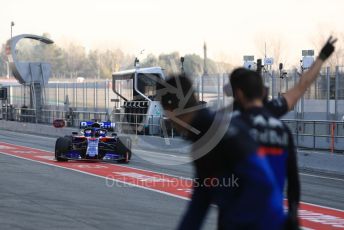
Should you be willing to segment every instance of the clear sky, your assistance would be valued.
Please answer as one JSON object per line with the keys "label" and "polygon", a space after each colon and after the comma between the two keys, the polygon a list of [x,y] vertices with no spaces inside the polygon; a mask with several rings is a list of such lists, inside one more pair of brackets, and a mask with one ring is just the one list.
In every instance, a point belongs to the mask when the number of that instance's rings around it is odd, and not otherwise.
{"label": "clear sky", "polygon": [[50,33],[52,39],[61,44],[67,40],[76,41],[87,48],[120,48],[134,55],[144,48],[146,54],[177,51],[182,55],[186,53],[195,53],[202,54],[203,41],[207,41],[209,56],[214,59],[241,63],[242,55],[249,54],[260,56],[264,54],[264,42],[266,42],[268,55],[272,56],[276,52],[280,54],[281,60],[290,64],[297,63],[302,49],[316,48],[316,44],[327,37],[331,32],[336,35],[344,34],[344,0],[338,0],[246,0],[110,0],[0,0],[0,42],[2,43],[10,37],[10,22],[14,20],[13,35],[24,33],[42,34],[44,32]]}

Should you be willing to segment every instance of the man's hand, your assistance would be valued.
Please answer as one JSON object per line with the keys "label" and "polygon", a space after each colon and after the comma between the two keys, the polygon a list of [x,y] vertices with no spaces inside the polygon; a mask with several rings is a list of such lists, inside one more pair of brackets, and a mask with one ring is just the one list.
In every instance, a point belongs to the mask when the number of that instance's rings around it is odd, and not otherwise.
{"label": "man's hand", "polygon": [[323,48],[321,50],[319,56],[320,59],[324,61],[329,58],[334,51],[335,49],[334,45],[337,40],[336,37],[334,40],[331,35],[330,37],[327,41]]}

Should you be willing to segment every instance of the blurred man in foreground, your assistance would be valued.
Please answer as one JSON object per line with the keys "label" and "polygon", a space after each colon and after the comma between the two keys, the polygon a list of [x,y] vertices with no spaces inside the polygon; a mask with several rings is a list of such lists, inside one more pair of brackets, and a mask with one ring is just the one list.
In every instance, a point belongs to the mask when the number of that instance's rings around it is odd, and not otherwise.
{"label": "blurred man in foreground", "polygon": [[[325,60],[329,58],[334,51],[334,44],[337,40],[330,37],[324,46],[315,62],[308,71],[303,74],[299,82],[282,96],[264,103],[264,109],[247,110],[245,102],[240,97],[240,93],[238,89],[246,88],[246,91],[254,91],[261,86],[262,80],[260,75],[252,71],[242,68],[235,69],[230,76],[230,84],[225,86],[225,92],[232,92],[237,106],[245,115],[247,119],[251,124],[251,128],[250,133],[260,146],[261,155],[263,152],[268,158],[275,175],[280,188],[280,196],[283,200],[283,190],[286,177],[288,178],[287,194],[289,210],[288,210],[287,229],[298,229],[298,220],[297,213],[300,197],[300,189],[297,165],[296,154],[290,132],[285,126],[284,129],[288,132],[289,140],[287,146],[275,141],[279,138],[282,139],[281,132],[276,130],[277,124],[273,117],[279,118],[292,109],[305,92],[316,79]],[[275,125],[268,121],[274,121]],[[282,151],[284,147],[287,151]],[[251,85],[250,89],[247,88]]]}
{"label": "blurred man in foreground", "polygon": [[254,97],[257,91],[264,91],[263,81],[260,75],[256,72],[248,70],[235,69],[231,75],[230,79],[236,101],[242,110],[235,113],[241,115],[249,127],[248,132],[258,145],[257,155],[268,159],[272,171],[275,176],[279,197],[278,203],[283,206],[283,197],[284,185],[287,177],[288,187],[287,193],[288,203],[288,217],[286,223],[289,229],[298,229],[298,217],[297,212],[300,199],[300,186],[295,149],[292,136],[288,128],[265,107],[263,103],[263,98]]}
{"label": "blurred man in foreground", "polygon": [[[162,90],[161,103],[167,115],[173,122],[178,131],[182,133],[187,139],[193,143],[193,149],[191,155],[195,168],[195,176],[193,192],[189,205],[178,228],[190,230],[200,228],[211,203],[217,204],[219,211],[219,225],[223,229],[260,229],[264,230],[275,229],[282,229],[285,221],[283,208],[279,195],[274,175],[265,156],[257,154],[258,146],[248,132],[250,126],[239,116],[234,116],[229,124],[222,124],[222,117],[229,115],[224,113],[219,116],[207,109],[198,107],[199,103],[193,93],[192,85],[189,79],[183,76],[173,76],[165,83],[182,92],[167,92]],[[223,127],[226,131],[218,141],[215,147],[208,152],[201,154],[195,150],[200,145],[208,145],[212,140],[204,138],[215,124]],[[263,96],[262,90],[253,95],[252,100],[261,100]],[[211,134],[215,135],[218,130]]]}

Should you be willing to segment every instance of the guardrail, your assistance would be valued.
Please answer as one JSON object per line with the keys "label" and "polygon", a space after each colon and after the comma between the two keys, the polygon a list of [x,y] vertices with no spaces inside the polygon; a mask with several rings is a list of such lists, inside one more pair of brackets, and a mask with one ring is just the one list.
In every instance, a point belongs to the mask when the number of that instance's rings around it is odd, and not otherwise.
{"label": "guardrail", "polygon": [[[68,127],[79,127],[80,122],[88,120],[109,121],[116,122],[115,131],[119,133],[142,135],[153,135],[174,137],[175,133],[170,122],[161,116],[148,115],[144,114],[126,113],[115,113],[109,114],[106,112],[84,111],[72,111],[74,110],[67,111],[43,109],[41,113],[38,117],[35,110],[36,109],[24,108],[3,107],[0,112],[2,120],[44,124],[52,124],[55,119],[64,119]],[[164,134],[164,130],[166,130],[165,136]]]}
{"label": "guardrail", "polygon": [[136,113],[127,113],[113,112],[111,115],[111,121],[116,122],[116,131],[120,133],[124,133],[140,135],[155,135],[165,137],[171,137],[173,138],[176,134],[175,130],[173,127],[171,122],[166,118],[162,116],[151,115]]}
{"label": "guardrail", "polygon": [[90,120],[109,120],[109,114],[105,112],[87,111],[72,111],[74,110],[67,111],[55,110],[43,109],[41,113],[37,116],[35,109],[25,108],[20,108],[4,107],[1,111],[2,119],[5,120],[34,123],[47,124],[52,124],[55,119],[62,119],[66,120],[67,126],[72,127],[78,127],[81,121]]}
{"label": "guardrail", "polygon": [[[90,120],[94,120],[105,121],[110,120],[116,123],[115,131],[119,133],[123,133],[139,135],[155,135],[164,137],[168,136],[173,138],[177,134],[170,121],[162,116],[157,116],[134,113],[130,114],[114,112],[111,115],[105,112],[85,111],[79,111],[43,110],[41,115],[36,117],[36,110],[27,108],[16,108],[9,107],[1,109],[2,119],[13,121],[46,124],[52,124],[55,119],[64,119],[69,127],[78,127],[81,121]],[[317,149],[329,150],[332,152],[344,152],[344,121],[316,120],[282,119],[282,121],[289,127],[294,137],[295,144],[298,148]]]}
{"label": "guardrail", "polygon": [[329,150],[332,152],[344,152],[344,122],[340,121],[320,120],[309,120],[287,119],[283,119],[283,121],[290,129],[294,137],[295,145],[299,148]]}

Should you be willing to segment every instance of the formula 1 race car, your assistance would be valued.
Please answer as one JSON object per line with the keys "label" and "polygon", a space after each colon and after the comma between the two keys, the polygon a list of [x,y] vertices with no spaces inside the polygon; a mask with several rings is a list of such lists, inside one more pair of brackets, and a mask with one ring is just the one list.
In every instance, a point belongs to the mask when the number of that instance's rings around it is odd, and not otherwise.
{"label": "formula 1 race car", "polygon": [[129,163],[132,154],[131,151],[131,139],[128,137],[118,137],[116,133],[107,134],[112,131],[113,131],[114,123],[108,122],[99,122],[87,121],[85,122],[80,122],[80,132],[73,132],[71,136],[60,137],[56,140],[55,149],[55,157],[57,161],[80,160],[110,161],[116,161],[122,163]]}

